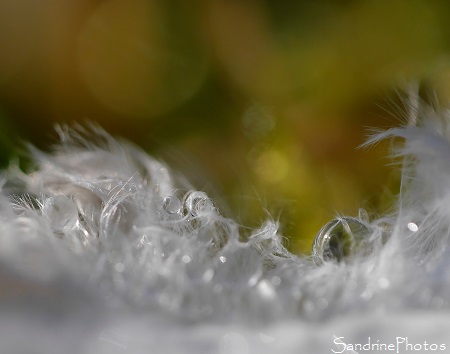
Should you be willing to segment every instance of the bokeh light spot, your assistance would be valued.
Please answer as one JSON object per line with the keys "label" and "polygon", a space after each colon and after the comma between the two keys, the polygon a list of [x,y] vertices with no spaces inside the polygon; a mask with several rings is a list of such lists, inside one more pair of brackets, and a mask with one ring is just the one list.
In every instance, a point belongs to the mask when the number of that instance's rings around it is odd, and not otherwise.
{"label": "bokeh light spot", "polygon": [[273,183],[279,182],[286,177],[289,169],[289,163],[287,157],[282,153],[274,149],[269,149],[264,151],[259,155],[254,163],[254,169],[256,173],[264,182]]}
{"label": "bokeh light spot", "polygon": [[[114,0],[102,3],[93,13],[83,28],[79,40],[79,62],[82,78],[94,96],[104,105],[117,113],[141,117],[152,116],[164,113],[177,107],[191,97],[198,89],[206,76],[206,59],[195,37],[195,31],[188,22],[195,20],[190,16],[186,16],[184,22],[178,19],[178,12],[173,12],[159,2],[140,0],[125,1]],[[175,20],[177,25],[173,25],[171,20]]]}

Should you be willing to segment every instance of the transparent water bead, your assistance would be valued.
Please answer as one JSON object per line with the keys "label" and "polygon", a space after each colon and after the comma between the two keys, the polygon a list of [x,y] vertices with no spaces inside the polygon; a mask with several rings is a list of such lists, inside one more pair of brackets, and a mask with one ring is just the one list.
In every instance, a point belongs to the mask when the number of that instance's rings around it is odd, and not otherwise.
{"label": "transparent water bead", "polygon": [[173,196],[168,196],[164,198],[163,203],[163,209],[169,214],[176,214],[180,213],[182,206],[181,202],[177,197]]}
{"label": "transparent water bead", "polygon": [[368,225],[356,218],[348,217],[342,217],[331,221],[324,226],[319,232],[315,238],[313,248],[313,256],[316,262],[329,261],[335,261],[340,262],[351,259],[355,254],[370,250],[370,245],[369,238],[373,231]]}
{"label": "transparent water bead", "polygon": [[197,216],[203,214],[214,212],[215,208],[213,203],[206,193],[198,191],[192,191],[186,196],[185,201],[185,206],[187,213],[193,216]]}
{"label": "transparent water bead", "polygon": [[52,229],[57,232],[63,232],[75,228],[78,220],[78,209],[74,202],[68,197],[63,195],[51,197],[46,200],[42,209],[42,212],[46,217],[49,221]]}

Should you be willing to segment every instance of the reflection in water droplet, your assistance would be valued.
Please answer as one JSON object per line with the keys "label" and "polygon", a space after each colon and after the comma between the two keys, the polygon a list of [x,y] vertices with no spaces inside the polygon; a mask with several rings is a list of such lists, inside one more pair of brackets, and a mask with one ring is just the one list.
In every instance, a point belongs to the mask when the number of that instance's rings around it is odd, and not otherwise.
{"label": "reflection in water droplet", "polygon": [[222,263],[225,263],[227,261],[226,257],[222,256],[219,257],[219,258]]}
{"label": "reflection in water droplet", "polygon": [[182,207],[181,202],[177,197],[173,196],[168,196],[164,198],[163,203],[163,207],[165,211],[169,214],[176,214],[180,212],[181,208]]}
{"label": "reflection in water droplet", "polygon": [[358,219],[350,217],[343,217],[331,221],[320,230],[314,241],[313,250],[313,255],[316,261],[335,261],[339,262],[349,259],[357,253],[363,251],[370,251],[371,247],[368,241],[368,237],[372,234],[373,230],[367,225]]}

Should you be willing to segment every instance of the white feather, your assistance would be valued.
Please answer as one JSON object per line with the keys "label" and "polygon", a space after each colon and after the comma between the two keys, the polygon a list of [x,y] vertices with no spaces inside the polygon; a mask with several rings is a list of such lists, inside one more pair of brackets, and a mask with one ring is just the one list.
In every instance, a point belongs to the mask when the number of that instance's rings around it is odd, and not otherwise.
{"label": "white feather", "polygon": [[[195,190],[163,164],[126,142],[118,142],[96,127],[93,134],[81,128],[75,130],[59,129],[61,144],[51,155],[32,149],[36,170],[26,175],[13,168],[3,173],[3,195],[0,201],[0,282],[5,290],[0,298],[0,352],[47,353],[272,353],[316,353],[340,349],[333,339],[340,336],[348,343],[366,343],[368,336],[385,344],[407,336],[410,342],[444,344],[449,348],[450,264],[449,243],[450,221],[450,139],[448,111],[426,113],[421,127],[397,128],[380,134],[369,142],[388,137],[400,137],[405,141],[395,154],[404,159],[402,188],[396,214],[370,221],[360,220],[367,228],[363,247],[353,247],[351,256],[340,262],[320,257],[298,258],[283,247],[277,222],[268,220],[245,240],[239,224],[221,215],[219,207],[203,192]],[[344,224],[354,219],[340,218]]]}

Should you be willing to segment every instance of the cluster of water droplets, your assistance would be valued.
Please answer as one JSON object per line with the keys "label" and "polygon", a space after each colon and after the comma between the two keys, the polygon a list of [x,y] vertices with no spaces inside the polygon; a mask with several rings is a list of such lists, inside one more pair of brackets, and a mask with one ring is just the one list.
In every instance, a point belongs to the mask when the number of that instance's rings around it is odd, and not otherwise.
{"label": "cluster of water droplets", "polygon": [[[17,213],[28,221],[32,220],[44,234],[54,254],[64,254],[65,272],[83,274],[90,288],[95,289],[106,302],[118,307],[128,303],[145,310],[157,307],[189,319],[201,319],[266,321],[300,315],[306,318],[321,318],[331,314],[330,307],[337,307],[333,294],[344,286],[335,275],[349,271],[344,267],[339,266],[373,250],[375,228],[361,218],[339,218],[326,225],[319,233],[314,244],[312,259],[298,257],[287,251],[283,245],[277,221],[267,220],[259,229],[245,229],[234,220],[222,215],[216,203],[205,193],[176,182],[165,166],[132,147],[114,145],[107,150],[102,149],[64,156],[63,165],[59,156],[39,155],[47,168],[35,172],[32,177],[21,176],[30,191],[21,195],[35,202],[22,204]],[[334,273],[329,272],[329,266],[337,267]],[[79,159],[90,168],[84,169]]]}
{"label": "cluster of water droplets", "polygon": [[[115,306],[130,306],[147,311],[157,308],[185,318],[196,320],[207,318],[219,321],[239,319],[259,322],[300,316],[305,319],[323,319],[341,311],[354,311],[372,306],[389,294],[393,307],[405,306],[404,298],[414,296],[407,292],[405,270],[417,267],[406,256],[407,244],[417,243],[422,252],[425,244],[431,257],[433,240],[420,238],[428,230],[439,232],[448,226],[434,227],[435,218],[424,219],[422,213],[414,214],[408,204],[398,216],[372,220],[363,212],[357,217],[339,217],[326,224],[316,236],[311,257],[299,257],[290,253],[283,245],[278,222],[269,219],[256,229],[245,228],[234,220],[223,215],[214,201],[204,192],[196,190],[172,173],[162,164],[133,146],[119,143],[104,135],[104,146],[70,141],[72,135],[63,135],[63,146],[53,155],[35,152],[38,169],[30,175],[15,172],[6,176],[3,188],[6,197],[0,200],[2,223],[0,258],[27,276],[49,282],[64,278],[76,283],[77,288],[88,289],[106,303]],[[433,301],[425,292],[419,302],[425,306]]]}
{"label": "cluster of water droplets", "polygon": [[[90,289],[95,289],[107,303],[117,306],[128,304],[144,309],[158,307],[184,317],[194,319],[209,317],[218,319],[275,318],[285,314],[277,290],[283,283],[282,277],[273,272],[280,260],[295,259],[282,245],[277,222],[268,220],[258,229],[248,230],[244,237],[241,225],[222,215],[218,207],[206,193],[175,182],[165,166],[129,146],[119,147],[115,145],[108,150],[98,149],[53,155],[38,153],[37,157],[45,167],[34,172],[32,176],[14,175],[26,185],[19,195],[16,190],[9,196],[16,201],[16,213],[22,220],[21,228],[38,230],[35,241],[44,235],[43,242],[51,257],[63,255],[64,260],[56,273],[44,274],[43,278],[52,278],[59,271],[70,274],[77,273],[76,279],[85,279]],[[54,266],[52,262],[49,267],[37,267],[34,272],[45,272]],[[116,163],[119,158],[126,159]]]}
{"label": "cluster of water droplets", "polygon": [[[170,236],[165,232],[164,240],[157,240],[166,246],[161,253],[163,263],[165,261],[170,279],[166,279],[166,291],[159,290],[159,304],[178,313],[188,309],[185,314],[190,318],[206,317],[221,318],[239,318],[241,310],[248,313],[250,304],[260,304],[260,301],[277,302],[276,287],[281,284],[281,279],[275,277],[273,282],[266,279],[264,272],[266,258],[253,244],[250,240],[243,241],[240,231],[240,225],[231,219],[223,217],[215,204],[203,191],[189,191],[180,198],[174,195],[164,197],[162,203],[166,225],[175,233]],[[274,317],[272,306],[258,307],[253,309],[257,317]],[[147,231],[142,247],[154,247],[152,238]],[[266,226],[258,232],[263,234],[270,230]],[[170,242],[171,237],[175,238]]]}

